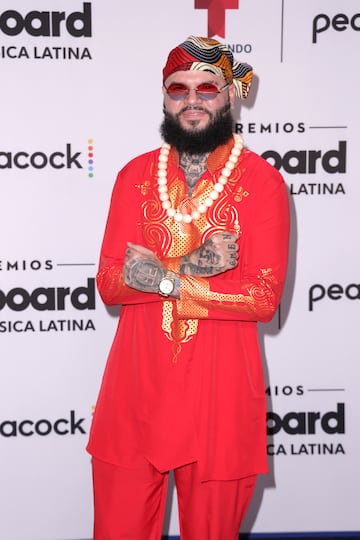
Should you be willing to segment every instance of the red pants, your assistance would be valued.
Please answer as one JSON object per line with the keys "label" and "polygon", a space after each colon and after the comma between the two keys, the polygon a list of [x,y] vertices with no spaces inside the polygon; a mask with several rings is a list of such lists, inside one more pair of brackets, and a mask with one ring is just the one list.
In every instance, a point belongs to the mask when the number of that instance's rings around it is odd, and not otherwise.
{"label": "red pants", "polygon": [[[147,461],[142,469],[124,469],[108,463],[93,459],[93,474],[95,511],[94,540],[160,540],[162,531],[168,480],[168,473],[161,474]],[[241,480],[199,482],[197,463],[174,469],[174,476],[177,492],[181,540],[237,540],[240,526],[250,502],[255,485],[256,476],[250,476]]]}

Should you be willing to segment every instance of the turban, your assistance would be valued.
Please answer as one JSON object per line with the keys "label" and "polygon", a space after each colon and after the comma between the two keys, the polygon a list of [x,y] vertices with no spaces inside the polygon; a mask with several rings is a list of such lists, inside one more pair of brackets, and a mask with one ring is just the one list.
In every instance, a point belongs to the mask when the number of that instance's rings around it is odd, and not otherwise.
{"label": "turban", "polygon": [[182,43],[170,51],[166,64],[163,70],[163,83],[173,73],[179,71],[196,70],[209,72],[224,79],[229,84],[234,84],[237,96],[243,99],[247,97],[250,88],[253,72],[252,67],[248,64],[239,62],[235,60],[230,49],[223,44],[213,39],[209,38],[190,36]]}

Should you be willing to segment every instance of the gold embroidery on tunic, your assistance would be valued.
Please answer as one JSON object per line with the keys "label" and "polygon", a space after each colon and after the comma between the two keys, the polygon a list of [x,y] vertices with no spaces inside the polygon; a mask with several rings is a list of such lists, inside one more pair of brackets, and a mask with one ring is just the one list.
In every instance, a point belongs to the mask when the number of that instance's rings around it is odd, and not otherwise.
{"label": "gold embroidery on tunic", "polygon": [[163,306],[163,315],[162,328],[167,338],[171,341],[182,343],[188,342],[197,331],[198,323],[198,319],[192,319],[180,320],[173,316],[176,308],[175,303],[171,301],[164,301]]}
{"label": "gold embroidery on tunic", "polygon": [[249,192],[245,190],[244,189],[242,186],[240,186],[235,190],[234,199],[237,202],[241,202],[243,198],[243,197],[247,197],[249,196]]}
{"label": "gold embroidery on tunic", "polygon": [[[139,186],[143,195],[149,197],[142,205],[144,220],[143,234],[148,247],[161,257],[179,258],[197,248],[209,236],[215,232],[225,230],[240,232],[240,222],[238,210],[231,202],[232,197],[237,203],[250,194],[241,187],[235,187],[244,171],[239,168],[234,169],[225,189],[210,209],[197,220],[189,224],[176,222],[168,217],[159,200],[156,185],[157,180],[155,167],[151,166],[150,175],[156,179],[152,181],[153,189],[148,180]],[[192,198],[188,198],[186,183],[178,176],[175,168],[173,174],[169,170],[168,183],[168,192],[172,207],[189,213],[208,197],[221,172],[221,169],[207,178],[200,180],[195,187]],[[178,344],[187,342],[197,333],[198,325],[198,318],[182,320],[176,318],[176,302],[164,300],[162,312],[162,327],[166,337]],[[198,310],[199,318],[207,315],[208,309],[193,302],[194,313]]]}
{"label": "gold embroidery on tunic", "polygon": [[[208,280],[201,278],[195,278],[191,276],[184,276],[181,292],[181,309],[183,309],[185,304],[186,313],[190,311],[195,314],[198,319],[205,318],[208,316],[208,301],[210,288]],[[206,302],[205,306],[197,301],[203,298]]]}
{"label": "gold embroidery on tunic", "polygon": [[145,180],[143,184],[135,184],[135,187],[139,189],[140,189],[141,194],[145,196],[147,195],[150,190],[151,192],[151,184],[150,180]]}
{"label": "gold embroidery on tunic", "polygon": [[260,285],[253,285],[248,289],[249,295],[237,294],[227,294],[211,292],[209,294],[209,302],[220,303],[224,306],[228,303],[229,307],[242,302],[248,307],[248,312],[261,311],[267,311],[273,295],[272,291],[272,287],[277,281],[271,268],[266,269],[260,269],[261,274],[257,276],[260,281]]}

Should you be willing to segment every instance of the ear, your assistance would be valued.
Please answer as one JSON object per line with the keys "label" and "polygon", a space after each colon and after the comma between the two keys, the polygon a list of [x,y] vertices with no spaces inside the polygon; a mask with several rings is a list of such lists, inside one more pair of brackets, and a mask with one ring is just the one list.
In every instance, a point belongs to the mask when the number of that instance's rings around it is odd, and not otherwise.
{"label": "ear", "polygon": [[235,100],[236,96],[236,89],[234,85],[235,84],[231,84],[229,88],[229,96],[231,107],[235,106],[234,105]]}

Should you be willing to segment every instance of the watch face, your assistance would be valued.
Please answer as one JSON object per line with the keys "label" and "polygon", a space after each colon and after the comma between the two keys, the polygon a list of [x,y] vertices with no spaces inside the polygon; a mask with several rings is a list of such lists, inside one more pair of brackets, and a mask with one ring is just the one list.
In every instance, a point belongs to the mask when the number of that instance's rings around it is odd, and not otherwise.
{"label": "watch face", "polygon": [[172,293],[174,289],[174,284],[172,280],[167,278],[163,278],[160,282],[159,287],[160,292],[163,294],[168,295]]}

